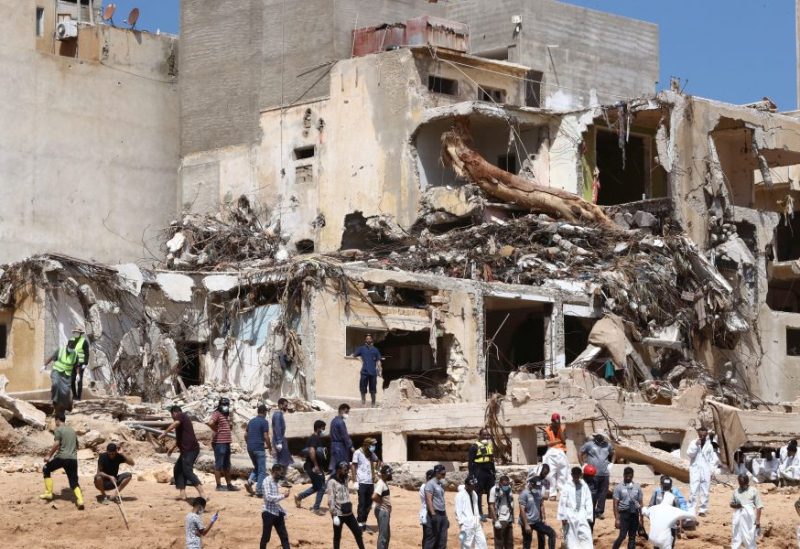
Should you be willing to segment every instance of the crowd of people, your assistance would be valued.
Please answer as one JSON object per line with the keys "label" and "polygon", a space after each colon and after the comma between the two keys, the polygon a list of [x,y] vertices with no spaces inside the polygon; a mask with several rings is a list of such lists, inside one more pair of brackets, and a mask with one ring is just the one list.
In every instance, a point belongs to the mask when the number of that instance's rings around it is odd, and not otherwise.
{"label": "crowd of people", "polygon": [[[467,454],[468,472],[454,499],[454,515],[462,549],[488,547],[483,524],[490,521],[496,549],[513,548],[515,525],[520,528],[524,549],[530,549],[535,534],[538,548],[554,549],[559,538],[568,549],[592,549],[594,524],[605,517],[615,447],[603,432],[596,433],[578,449],[578,465],[568,461],[566,431],[560,415],[554,412],[543,433],[547,449],[540,464],[531,468],[521,491],[515,494],[509,476],[496,474],[494,444],[488,429],[481,429]],[[321,506],[326,495],[332,526],[332,547],[338,549],[345,525],[360,549],[364,547],[363,535],[371,510],[375,514],[378,548],[388,549],[391,537],[391,466],[382,463],[377,453],[377,440],[368,436],[356,449],[346,427],[351,406],[342,403],[326,437],[326,422],[317,419],[303,449],[303,468],[312,485],[293,497],[298,509],[306,498],[314,497],[311,511],[324,516]],[[624,467],[623,480],[612,489],[612,511],[618,534],[612,546],[634,548],[638,535],[647,536],[655,548],[671,549],[684,527],[694,527],[709,510],[710,485],[721,465],[716,442],[706,427],[700,426],[686,453],[689,460],[689,490],[687,498],[663,475],[645,507],[642,487],[634,481],[634,468]],[[263,499],[261,549],[266,548],[274,529],[284,549],[290,546],[282,501],[292,496],[290,488],[282,488],[288,467],[295,463],[286,436],[287,399],[280,398],[270,421],[263,403],[244,429],[247,453],[254,467],[244,487],[249,494]],[[738,483],[731,496],[732,522],[732,547],[756,548],[763,506],[759,492],[751,483],[799,484],[800,462],[795,439],[776,451],[767,448],[750,460],[742,450],[735,454],[734,470]],[[80,398],[82,377],[79,372],[87,357],[83,332],[78,330],[66,346],[53,355],[54,444],[45,458],[43,500],[53,500],[53,471],[64,469],[79,510],[85,507],[78,476],[76,432],[66,423],[65,410],[71,409],[71,397]],[[186,488],[192,486],[198,493],[185,522],[187,547],[198,548],[219,516],[215,515],[207,528],[201,516],[209,498],[193,468],[201,449],[190,417],[178,406],[170,407],[171,422],[159,437],[162,442],[172,435],[176,441],[168,453],[179,452],[172,473],[179,500],[186,500]],[[445,493],[446,467],[440,464],[429,471],[419,490],[423,549],[446,549],[450,524]],[[229,399],[222,397],[207,423],[212,432],[216,491],[238,491],[232,480],[231,461],[232,428]],[[130,473],[119,473],[121,464],[134,465],[134,461],[122,453],[122,444],[111,443],[99,457],[94,483],[100,503],[109,503],[109,491],[120,502],[120,493],[131,481]],[[363,404],[369,391],[375,405],[375,378],[380,370],[382,357],[370,338],[351,355],[362,359],[360,390]],[[558,501],[555,522],[548,520],[544,500]],[[649,532],[644,532],[644,516],[648,518]]]}

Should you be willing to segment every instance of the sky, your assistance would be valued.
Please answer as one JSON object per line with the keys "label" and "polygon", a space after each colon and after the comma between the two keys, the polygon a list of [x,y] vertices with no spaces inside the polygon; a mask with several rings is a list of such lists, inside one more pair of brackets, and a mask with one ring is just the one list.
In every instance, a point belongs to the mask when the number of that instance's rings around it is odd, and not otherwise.
{"label": "sky", "polygon": [[[659,89],[668,87],[671,76],[681,77],[687,93],[738,104],[756,101],[768,95],[782,111],[796,109],[795,0],[637,0],[561,0],[568,3],[656,23],[660,29],[660,74]],[[137,28],[178,34],[179,25],[179,0],[115,0],[117,11],[113,21],[121,27],[132,7],[138,7],[141,12]]]}

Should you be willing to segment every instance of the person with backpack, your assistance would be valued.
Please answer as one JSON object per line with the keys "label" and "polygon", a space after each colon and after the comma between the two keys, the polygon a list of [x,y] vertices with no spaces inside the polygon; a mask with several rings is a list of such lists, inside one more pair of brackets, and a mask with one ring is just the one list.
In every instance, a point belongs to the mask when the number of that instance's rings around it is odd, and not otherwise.
{"label": "person with backpack", "polygon": [[295,496],[295,504],[298,508],[302,507],[302,500],[316,493],[315,501],[310,510],[318,515],[324,514],[320,509],[321,502],[325,494],[325,477],[324,472],[327,466],[327,449],[324,445],[322,439],[326,425],[325,421],[317,420],[313,426],[314,432],[309,438],[303,451],[305,457],[304,470],[311,480],[311,487],[299,494]]}
{"label": "person with backpack", "polygon": [[502,475],[499,479],[498,483],[489,490],[488,503],[489,515],[494,527],[494,545],[495,549],[513,549],[514,545],[513,540],[513,494],[510,479],[507,475]]}

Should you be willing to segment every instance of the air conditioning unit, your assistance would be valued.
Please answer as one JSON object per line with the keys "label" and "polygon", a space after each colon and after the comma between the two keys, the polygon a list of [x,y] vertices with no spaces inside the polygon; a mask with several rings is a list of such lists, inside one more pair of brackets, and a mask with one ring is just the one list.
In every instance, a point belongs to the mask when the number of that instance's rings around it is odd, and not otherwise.
{"label": "air conditioning unit", "polygon": [[56,30],[56,38],[61,41],[75,39],[78,35],[78,26],[76,21],[69,19],[65,19],[58,23]]}

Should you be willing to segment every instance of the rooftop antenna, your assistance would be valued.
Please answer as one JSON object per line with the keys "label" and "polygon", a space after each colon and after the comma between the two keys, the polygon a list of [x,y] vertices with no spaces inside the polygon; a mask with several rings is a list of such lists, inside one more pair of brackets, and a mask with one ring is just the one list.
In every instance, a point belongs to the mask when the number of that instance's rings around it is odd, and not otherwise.
{"label": "rooftop antenna", "polygon": [[130,12],[126,21],[129,26],[131,30],[134,30],[140,14],[140,10],[134,7]]}
{"label": "rooftop antenna", "polygon": [[110,22],[111,26],[114,26],[113,17],[117,6],[113,3],[109,3],[104,9],[102,15],[102,19],[107,22]]}

